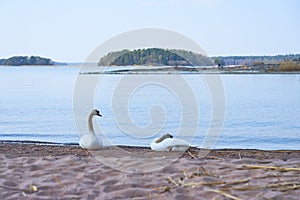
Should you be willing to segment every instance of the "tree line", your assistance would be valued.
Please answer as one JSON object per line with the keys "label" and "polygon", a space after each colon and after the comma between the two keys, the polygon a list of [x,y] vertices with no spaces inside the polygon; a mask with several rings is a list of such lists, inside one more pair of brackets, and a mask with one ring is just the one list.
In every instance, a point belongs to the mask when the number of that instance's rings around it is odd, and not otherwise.
{"label": "tree line", "polygon": [[0,65],[16,66],[29,65],[54,65],[54,63],[51,59],[39,57],[39,56],[16,56],[6,59],[0,59]]}
{"label": "tree line", "polygon": [[191,51],[172,49],[149,48],[147,49],[137,49],[132,51],[125,49],[121,51],[111,52],[101,58],[98,64],[100,66],[112,66],[117,65],[115,66],[136,65],[154,65],[158,66],[162,65],[167,66],[205,66],[214,65],[210,58],[201,54],[196,54]]}
{"label": "tree line", "polygon": [[250,66],[274,64],[278,64],[284,61],[293,61],[300,62],[300,54],[288,54],[284,55],[266,56],[226,56],[212,57],[213,60],[216,65],[220,64],[221,65],[243,65]]}

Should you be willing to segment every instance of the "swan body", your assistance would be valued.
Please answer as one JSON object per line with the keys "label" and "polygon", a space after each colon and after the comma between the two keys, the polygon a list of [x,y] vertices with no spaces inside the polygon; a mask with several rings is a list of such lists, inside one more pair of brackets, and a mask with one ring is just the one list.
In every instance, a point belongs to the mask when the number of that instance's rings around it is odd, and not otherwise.
{"label": "swan body", "polygon": [[100,138],[95,134],[92,122],[92,120],[94,116],[98,116],[102,117],[102,116],[98,110],[94,109],[89,115],[88,119],[88,123],[89,133],[87,134],[82,135],[80,138],[79,144],[81,148],[86,149],[98,149],[102,148],[102,142]]}
{"label": "swan body", "polygon": [[151,149],[155,151],[185,151],[189,148],[190,144],[186,141],[178,138],[173,138],[173,136],[169,134],[165,134],[159,138],[155,138],[151,143]]}

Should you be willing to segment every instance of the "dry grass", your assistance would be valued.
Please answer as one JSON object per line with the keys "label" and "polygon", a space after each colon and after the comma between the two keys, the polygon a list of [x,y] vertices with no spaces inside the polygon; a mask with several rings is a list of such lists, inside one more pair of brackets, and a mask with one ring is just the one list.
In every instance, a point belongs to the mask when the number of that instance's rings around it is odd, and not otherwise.
{"label": "dry grass", "polygon": [[[277,174],[264,176],[254,176],[241,179],[229,180],[223,179],[222,176],[211,171],[207,171],[205,168],[201,167],[195,172],[188,173],[184,170],[181,170],[182,175],[173,178],[169,176],[167,178],[169,184],[166,186],[161,186],[158,193],[156,195],[158,198],[160,194],[167,192],[171,192],[177,188],[181,187],[186,188],[191,188],[196,189],[203,186],[205,191],[217,193],[229,199],[240,200],[239,193],[233,191],[249,191],[253,191],[258,192],[261,190],[269,190],[281,192],[285,192],[293,190],[300,190],[300,182],[296,180],[281,180],[280,177],[287,177],[291,175],[292,179],[295,178],[295,174],[290,174],[287,176],[283,173],[293,171],[295,172],[300,170],[300,168],[281,167],[275,166],[248,165],[243,165],[235,169],[237,170],[241,170],[241,174],[245,169],[246,171],[253,170],[273,170],[277,171],[283,174]],[[192,181],[196,177],[200,177],[207,176],[218,178],[220,180],[212,181]],[[261,178],[265,182],[258,185],[255,180],[260,180]],[[278,177],[278,181],[274,181],[274,177]]]}
{"label": "dry grass", "polygon": [[300,171],[300,168],[290,168],[282,167],[272,166],[268,166],[252,165],[244,165],[243,167],[250,169],[265,169],[278,170],[282,172],[293,171]]}
{"label": "dry grass", "polygon": [[300,63],[293,61],[283,61],[285,62],[281,62],[279,66],[280,71],[300,71]]}

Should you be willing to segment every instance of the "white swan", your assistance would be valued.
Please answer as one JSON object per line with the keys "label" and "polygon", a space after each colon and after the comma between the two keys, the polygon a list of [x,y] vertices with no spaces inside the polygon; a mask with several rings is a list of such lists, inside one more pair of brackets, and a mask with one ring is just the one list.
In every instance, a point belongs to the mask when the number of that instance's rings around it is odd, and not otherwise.
{"label": "white swan", "polygon": [[93,124],[92,125],[92,120],[94,116],[98,116],[102,117],[102,116],[98,110],[94,109],[94,111],[93,109],[89,115],[88,120],[88,125],[89,133],[87,134],[82,135],[80,138],[79,144],[81,148],[86,149],[98,149],[102,148],[102,142],[100,138],[98,138],[94,131]]}
{"label": "white swan", "polygon": [[165,134],[159,138],[155,138],[151,143],[151,149],[155,151],[185,151],[189,148],[190,144],[187,142],[181,139],[175,138],[173,138],[173,136],[169,134]]}

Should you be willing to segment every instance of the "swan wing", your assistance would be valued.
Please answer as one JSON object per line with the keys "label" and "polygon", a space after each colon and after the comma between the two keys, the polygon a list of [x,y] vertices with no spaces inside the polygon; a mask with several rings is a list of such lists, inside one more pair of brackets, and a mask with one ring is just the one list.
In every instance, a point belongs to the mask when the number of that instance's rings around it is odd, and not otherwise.
{"label": "swan wing", "polygon": [[79,144],[81,148],[86,149],[98,149],[102,148],[102,141],[94,134],[89,134],[85,135],[82,135],[80,138]]}
{"label": "swan wing", "polygon": [[169,147],[170,149],[169,145],[170,141],[169,140],[170,138],[165,139],[162,141],[158,143],[155,141],[159,138],[155,138],[151,143],[151,145],[150,145],[152,150],[157,151],[168,151],[170,150]]}
{"label": "swan wing", "polygon": [[190,145],[189,143],[181,139],[175,138],[168,138],[158,143],[156,143],[156,140],[158,139],[154,139],[151,143],[151,149],[157,151],[186,151],[187,149]]}
{"label": "swan wing", "polygon": [[189,147],[190,145],[191,144],[186,141],[178,138],[172,138],[172,140],[169,145],[170,145],[171,152],[172,151],[186,151]]}

